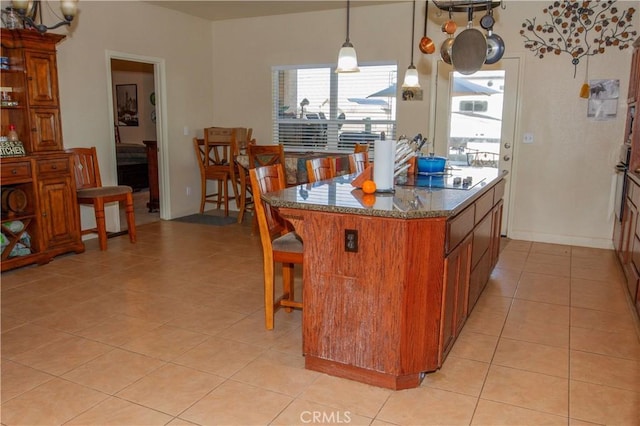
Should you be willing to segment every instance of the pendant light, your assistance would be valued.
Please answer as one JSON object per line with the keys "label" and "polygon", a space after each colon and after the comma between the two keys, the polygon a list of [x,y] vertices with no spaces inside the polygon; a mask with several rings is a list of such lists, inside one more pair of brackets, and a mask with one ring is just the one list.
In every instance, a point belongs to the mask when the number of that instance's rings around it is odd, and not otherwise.
{"label": "pendant light", "polygon": [[356,52],[352,44],[349,39],[350,4],[349,0],[347,2],[347,28],[346,39],[339,52],[337,68],[336,69],[336,73],[348,73],[359,72],[357,57]]}
{"label": "pendant light", "polygon": [[406,89],[410,88],[413,89],[419,89],[420,87],[418,72],[413,62],[414,58],[414,48],[413,44],[414,40],[415,24],[415,0],[413,2],[412,26],[411,47],[411,62],[405,74],[404,81],[402,87]]}

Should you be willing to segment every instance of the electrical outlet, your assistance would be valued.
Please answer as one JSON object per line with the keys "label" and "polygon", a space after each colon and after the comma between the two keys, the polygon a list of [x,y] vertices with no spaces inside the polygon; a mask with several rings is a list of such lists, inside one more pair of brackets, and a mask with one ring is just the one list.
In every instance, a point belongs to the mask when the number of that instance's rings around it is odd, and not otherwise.
{"label": "electrical outlet", "polygon": [[344,243],[346,252],[358,252],[358,231],[353,229],[345,229],[345,239]]}
{"label": "electrical outlet", "polygon": [[524,133],[523,138],[523,143],[528,144],[530,144],[534,142],[534,134],[532,133]]}

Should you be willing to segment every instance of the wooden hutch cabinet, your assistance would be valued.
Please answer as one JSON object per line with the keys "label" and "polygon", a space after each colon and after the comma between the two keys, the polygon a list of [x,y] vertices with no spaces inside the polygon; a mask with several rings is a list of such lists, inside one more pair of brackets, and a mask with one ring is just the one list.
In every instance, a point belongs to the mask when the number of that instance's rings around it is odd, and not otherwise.
{"label": "wooden hutch cabinet", "polygon": [[71,156],[63,151],[58,89],[56,46],[65,36],[54,34],[41,34],[31,30],[11,30],[1,29],[1,56],[7,58],[0,69],[0,85],[4,94],[0,110],[0,135],[6,136],[13,124],[27,155],[0,158],[2,200],[1,221],[2,240],[1,261],[1,270],[4,271],[34,263],[45,264],[60,254],[73,251],[79,253],[85,251],[81,238],[79,212],[72,169]]}

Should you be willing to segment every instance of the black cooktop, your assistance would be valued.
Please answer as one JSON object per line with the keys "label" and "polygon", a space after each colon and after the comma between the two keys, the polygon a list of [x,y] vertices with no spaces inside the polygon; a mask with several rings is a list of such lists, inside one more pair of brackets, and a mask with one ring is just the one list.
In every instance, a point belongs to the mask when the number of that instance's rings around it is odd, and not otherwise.
{"label": "black cooktop", "polygon": [[418,173],[414,175],[400,176],[396,179],[396,184],[404,186],[411,186],[424,188],[443,189],[448,189],[467,190],[473,188],[485,179],[475,179],[470,176],[465,176],[455,175],[446,172],[444,173]]}

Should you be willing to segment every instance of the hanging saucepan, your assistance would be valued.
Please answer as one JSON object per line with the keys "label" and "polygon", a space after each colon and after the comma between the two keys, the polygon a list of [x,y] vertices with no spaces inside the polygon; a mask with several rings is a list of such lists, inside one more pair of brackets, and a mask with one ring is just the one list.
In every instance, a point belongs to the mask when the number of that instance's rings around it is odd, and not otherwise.
{"label": "hanging saucepan", "polygon": [[476,29],[472,28],[473,11],[470,7],[468,13],[469,16],[467,28],[460,33],[456,38],[451,48],[451,60],[455,70],[464,75],[469,75],[478,71],[485,62],[487,53],[487,41],[483,33]]}
{"label": "hanging saucepan", "polygon": [[419,44],[419,48],[421,52],[427,54],[431,54],[435,52],[435,44],[432,39],[430,39],[427,35],[428,10],[429,0],[427,0],[426,3],[425,14],[424,31],[424,35],[421,39]]}
{"label": "hanging saucepan", "polygon": [[456,22],[451,19],[449,19],[443,23],[441,28],[442,32],[446,33],[450,35],[454,34],[457,29],[457,25]]}
{"label": "hanging saucepan", "polygon": [[494,24],[495,24],[495,20],[493,16],[492,7],[492,0],[487,1],[487,11],[485,15],[480,19],[480,25],[483,29],[487,30],[491,30]]}
{"label": "hanging saucepan", "polygon": [[452,35],[448,35],[450,36],[442,43],[440,51],[441,57],[444,62],[450,65],[452,64],[451,55],[452,49],[455,39]]}
{"label": "hanging saucepan", "polygon": [[453,20],[452,9],[449,9],[449,19],[443,23],[441,27],[442,31],[443,32],[452,35],[456,32],[457,28],[457,23]]}
{"label": "hanging saucepan", "polygon": [[487,33],[486,41],[487,43],[487,53],[485,61],[485,64],[493,64],[499,61],[503,57],[505,49],[505,45],[503,39],[498,35],[489,30]]}

